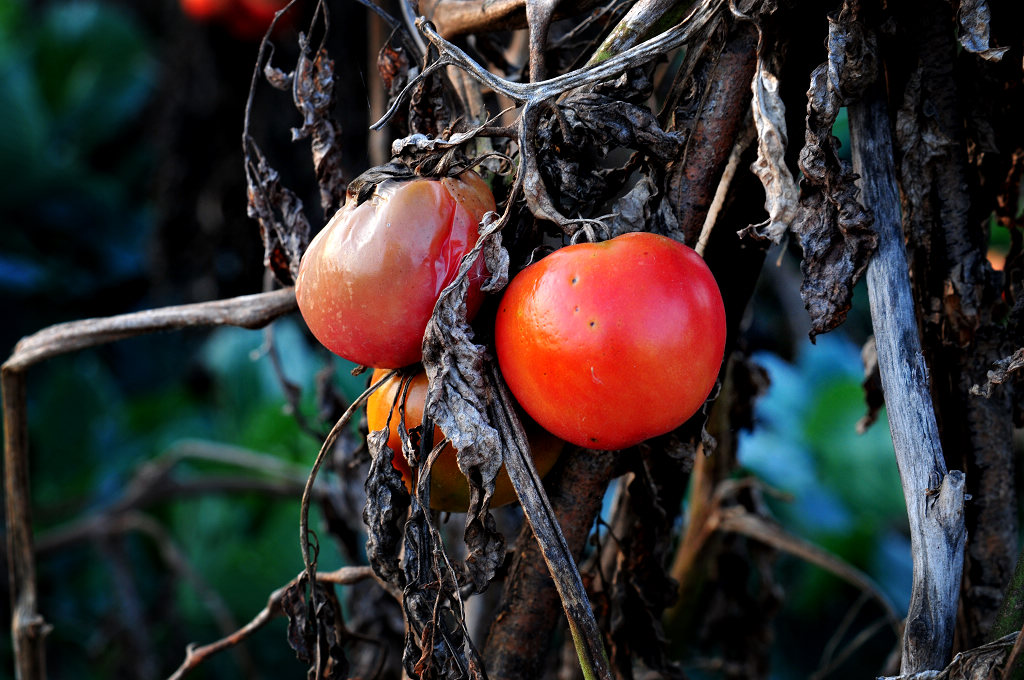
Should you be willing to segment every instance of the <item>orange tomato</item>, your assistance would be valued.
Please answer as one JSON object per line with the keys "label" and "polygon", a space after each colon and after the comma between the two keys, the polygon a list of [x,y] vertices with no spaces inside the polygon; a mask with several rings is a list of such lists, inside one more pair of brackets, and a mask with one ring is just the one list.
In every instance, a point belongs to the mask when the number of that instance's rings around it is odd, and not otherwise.
{"label": "orange tomato", "polygon": [[500,304],[495,327],[496,352],[505,381],[525,411],[543,427],[566,441],[585,447],[607,450],[625,448],[678,427],[700,408],[716,382],[724,352],[726,324],[723,302],[715,279],[702,259],[691,249],[671,239],[648,233],[629,233],[602,243],[568,245],[523,270],[510,282]]}
{"label": "orange tomato", "polygon": [[[388,445],[393,451],[393,465],[402,475],[404,483],[411,493],[415,478],[401,450],[401,441],[398,433],[399,411],[397,407],[391,409],[402,392],[402,376],[397,374],[370,396],[367,403],[367,418],[369,430],[376,431],[388,426],[389,414],[391,418]],[[465,513],[469,504],[469,485],[457,464],[456,449],[448,443],[439,455],[431,470],[430,501],[431,509]],[[546,475],[556,461],[563,447],[562,442],[527,419],[524,423],[535,466],[541,476]],[[405,405],[405,425],[410,430],[421,425],[428,384],[426,373],[422,370],[411,378]],[[516,501],[516,494],[503,465],[496,480],[490,507],[497,507]],[[440,443],[444,437],[441,429],[435,426],[433,436],[434,445]],[[371,380],[375,382],[386,374],[386,370],[376,369]]]}

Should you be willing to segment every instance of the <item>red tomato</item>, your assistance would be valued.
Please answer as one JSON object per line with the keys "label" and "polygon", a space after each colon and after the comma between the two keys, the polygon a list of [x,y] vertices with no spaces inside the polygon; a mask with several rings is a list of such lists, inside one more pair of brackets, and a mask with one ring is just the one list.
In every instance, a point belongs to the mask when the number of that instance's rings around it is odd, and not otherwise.
{"label": "red tomato", "polygon": [[691,249],[671,239],[648,233],[629,233],[602,243],[566,246],[525,269],[511,281],[500,304],[496,322],[496,350],[503,376],[522,407],[543,427],[566,441],[585,447],[608,450],[624,448],[678,427],[698,410],[714,386],[723,357],[726,331],[724,305],[715,279],[702,259]]}
{"label": "red tomato", "polygon": [[[386,427],[391,413],[390,433],[388,443],[394,454],[393,465],[402,475],[405,485],[411,492],[414,479],[409,466],[401,451],[401,442],[398,432],[399,412],[396,406],[392,415],[392,407],[402,390],[402,379],[400,375],[392,378],[369,397],[367,404],[367,418],[369,430],[376,431]],[[431,470],[430,504],[433,509],[454,512],[465,512],[469,504],[469,486],[457,463],[456,451],[449,443],[439,455]],[[563,443],[527,419],[524,423],[534,462],[541,476],[545,475],[555,463],[563,447]],[[421,371],[411,379],[405,403],[405,422],[408,430],[421,425],[428,384],[426,373]],[[496,481],[491,507],[496,507],[516,501],[516,495],[506,471],[502,466]],[[445,437],[439,427],[434,427],[433,441],[435,445]],[[378,368],[373,374],[371,382],[379,380],[387,371]]]}
{"label": "red tomato", "polygon": [[234,0],[233,7],[227,22],[231,32],[242,39],[255,39],[263,36],[273,19],[277,11],[287,5],[289,0]]}
{"label": "red tomato", "polygon": [[229,4],[230,0],[180,0],[180,4],[184,12],[191,18],[201,21],[206,21],[211,20],[224,14]]}
{"label": "red tomato", "polygon": [[[478,237],[478,224],[485,213],[496,208],[489,187],[472,171],[455,178],[388,181],[380,185],[372,198],[357,206],[352,202],[343,207],[311,242],[302,260],[296,283],[296,294],[300,310],[313,335],[331,351],[358,364],[387,368],[401,367],[420,361],[423,334],[441,290],[455,279],[462,256],[473,247]],[[483,298],[479,288],[486,274],[482,259],[478,259],[470,271],[470,288],[467,300],[468,313],[473,316]]]}

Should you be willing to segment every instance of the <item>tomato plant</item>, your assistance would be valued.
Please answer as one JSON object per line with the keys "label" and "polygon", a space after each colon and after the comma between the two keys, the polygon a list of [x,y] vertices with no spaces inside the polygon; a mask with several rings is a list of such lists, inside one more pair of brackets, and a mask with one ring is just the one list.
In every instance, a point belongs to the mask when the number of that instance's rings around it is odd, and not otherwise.
{"label": "tomato plant", "polygon": [[[455,279],[462,257],[474,246],[478,236],[478,224],[485,213],[495,209],[494,199],[486,183],[470,170],[456,178],[388,180],[378,186],[373,196],[357,206],[351,198],[310,244],[302,260],[295,285],[300,310],[313,335],[331,351],[358,364],[387,368],[407,366],[420,360],[423,334],[441,290]],[[479,288],[487,273],[480,258],[470,271],[470,287],[467,299],[468,314],[472,317],[483,298]]]}
{"label": "tomato plant", "polygon": [[[393,465],[401,474],[406,487],[411,491],[415,478],[402,452],[401,441],[398,432],[399,410],[397,405],[402,393],[402,376],[397,374],[370,396],[367,403],[367,418],[369,430],[373,432],[390,426],[388,445],[393,451]],[[430,503],[432,509],[455,512],[465,512],[469,504],[469,486],[457,463],[456,451],[449,443],[439,455],[431,470]],[[541,476],[545,475],[555,463],[564,445],[561,441],[528,419],[523,419],[534,462]],[[422,370],[410,379],[405,401],[405,426],[410,429],[421,426],[428,385],[426,373]],[[491,507],[496,507],[516,501],[516,495],[506,471],[503,466],[496,480]],[[445,435],[435,426],[433,436],[434,444],[440,443]],[[371,380],[376,381],[385,375],[386,370],[376,369]]]}
{"label": "tomato plant", "polygon": [[568,245],[523,270],[511,281],[500,304],[496,322],[496,349],[503,376],[520,404],[540,425],[567,441],[590,448],[619,450],[676,428],[696,412],[714,387],[723,356],[726,332],[724,307],[718,286],[704,261],[691,249],[671,239],[648,233],[629,233],[602,243]]}

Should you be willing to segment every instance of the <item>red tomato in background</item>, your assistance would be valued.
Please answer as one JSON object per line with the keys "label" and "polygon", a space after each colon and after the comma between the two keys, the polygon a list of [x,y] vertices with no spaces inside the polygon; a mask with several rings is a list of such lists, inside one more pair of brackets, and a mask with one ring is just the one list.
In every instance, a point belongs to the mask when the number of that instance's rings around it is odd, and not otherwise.
{"label": "red tomato in background", "polygon": [[190,17],[199,21],[209,21],[224,14],[232,0],[180,0],[180,4],[184,12]]}
{"label": "red tomato in background", "polygon": [[242,38],[251,39],[262,37],[274,18],[276,12],[286,6],[289,0],[234,0],[234,6],[228,21],[229,29],[237,36]]}
{"label": "red tomato in background", "polygon": [[288,4],[289,0],[179,0],[183,11],[192,19],[203,22],[215,20],[225,25],[236,37],[251,41],[263,36],[277,12]]}
{"label": "red tomato in background", "polygon": [[[367,403],[367,418],[369,430],[376,431],[386,427],[391,413],[390,435],[387,443],[393,453],[393,465],[402,475],[404,483],[411,494],[414,480],[411,470],[401,451],[401,442],[398,432],[399,412],[396,406],[392,415],[392,407],[402,390],[402,376],[396,375],[370,396]],[[456,451],[449,443],[439,455],[431,470],[430,506],[437,511],[465,512],[469,505],[469,485],[457,464]],[[524,424],[535,465],[540,475],[544,476],[552,468],[565,444],[527,419]],[[426,373],[421,371],[411,379],[405,403],[405,424],[410,430],[421,425],[428,384]],[[491,507],[496,507],[516,501],[516,493],[503,466],[496,480]],[[434,427],[433,441],[435,445],[445,437],[439,427]],[[384,376],[387,371],[379,369],[374,371],[371,382],[375,382]]]}
{"label": "red tomato in background", "polygon": [[520,404],[541,426],[563,439],[580,446],[608,450],[624,448],[677,428],[700,408],[716,382],[725,349],[726,319],[718,284],[703,260],[691,249],[671,239],[648,233],[629,233],[602,243],[574,245],[562,248],[523,270],[510,282],[500,304],[496,322],[496,349],[503,376]]}
{"label": "red tomato in background", "polygon": [[[495,209],[494,199],[486,183],[472,171],[453,178],[388,181],[379,185],[374,196],[357,206],[352,201],[340,210],[310,244],[303,257],[295,286],[299,308],[313,335],[331,351],[360,365],[395,369],[420,361],[423,334],[441,290],[455,279],[462,256],[476,244],[479,223],[485,213]],[[468,313],[472,318],[483,299],[479,288],[487,273],[480,258],[470,271],[470,288],[467,300]]]}

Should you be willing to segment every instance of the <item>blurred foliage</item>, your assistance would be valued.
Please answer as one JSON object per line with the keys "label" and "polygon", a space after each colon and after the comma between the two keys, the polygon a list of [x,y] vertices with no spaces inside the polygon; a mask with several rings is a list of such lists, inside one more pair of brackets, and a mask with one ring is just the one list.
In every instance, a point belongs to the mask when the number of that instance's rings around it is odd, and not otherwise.
{"label": "blurred foliage", "polygon": [[[135,128],[155,86],[156,62],[149,39],[124,11],[93,1],[49,5],[32,12],[22,0],[0,0],[0,111],[4,112],[4,125],[0,126],[0,166],[5,169],[0,195],[0,298],[7,309],[13,299],[23,299],[33,321],[55,322],[72,309],[91,310],[102,304],[101,297],[115,287],[137,285],[145,273],[145,242],[152,221],[145,198],[147,177],[152,169],[152,151]],[[6,347],[16,338],[9,327],[0,339]]]}
{"label": "blurred foliage", "polygon": [[[127,393],[95,351],[57,358],[36,370],[31,381],[30,432],[33,455],[33,496],[37,509],[36,523],[42,541],[50,530],[116,503],[140,466],[188,441],[192,447],[231,445],[294,463],[295,477],[302,479],[320,443],[301,430],[285,405],[284,392],[267,356],[263,332],[224,328],[210,333],[192,359],[181,357],[184,380],[145,393]],[[121,665],[135,663],[147,652],[160,660],[163,677],[182,661],[187,642],[209,642],[221,636],[202,593],[167,564],[150,536],[129,533],[119,546],[133,580],[141,622],[152,628],[151,650],[131,649],[121,588],[102,543],[79,543],[40,559],[41,607],[56,630],[51,640],[51,678],[134,677]],[[199,495],[161,503],[143,510],[159,520],[192,569],[220,596],[240,626],[264,605],[268,594],[291,579],[302,567],[297,538],[298,499],[278,500],[256,493]],[[324,364],[324,354],[312,350],[301,327],[291,318],[274,324],[274,342],[288,379],[307,387]],[[301,670],[284,641],[283,628],[277,627],[275,644],[248,644],[245,651],[262,667]],[[190,458],[174,467],[173,478],[185,484],[211,474],[260,475],[234,466]],[[198,672],[195,677],[238,677],[238,663],[228,655]],[[363,383],[346,372],[351,366],[332,357],[347,398],[356,397]],[[341,567],[337,552],[327,543],[320,559],[324,568]],[[310,421],[316,423],[316,407],[309,389],[299,407]],[[149,337],[125,342],[144,353]]]}
{"label": "blurred foliage", "polygon": [[[909,605],[912,566],[905,508],[885,413],[861,435],[856,426],[866,412],[863,390],[863,366],[858,348],[838,331],[818,338],[816,344],[802,343],[792,364],[770,353],[757,353],[753,359],[767,370],[772,385],[756,404],[756,428],[740,435],[739,462],[779,494],[766,493],[766,500],[779,522],[793,533],[822,546],[872,577],[899,612]],[[838,629],[840,620],[853,608],[859,593],[833,575],[788,555],[779,558],[779,582],[785,593],[785,605],[777,621],[778,641],[777,677],[806,677],[817,668],[808,647],[821,650],[829,641],[821,637]],[[895,641],[889,629],[883,628],[868,647],[873,653],[859,653],[839,677],[862,677],[878,670]],[[850,637],[883,616],[877,604],[867,604],[848,633]]]}

